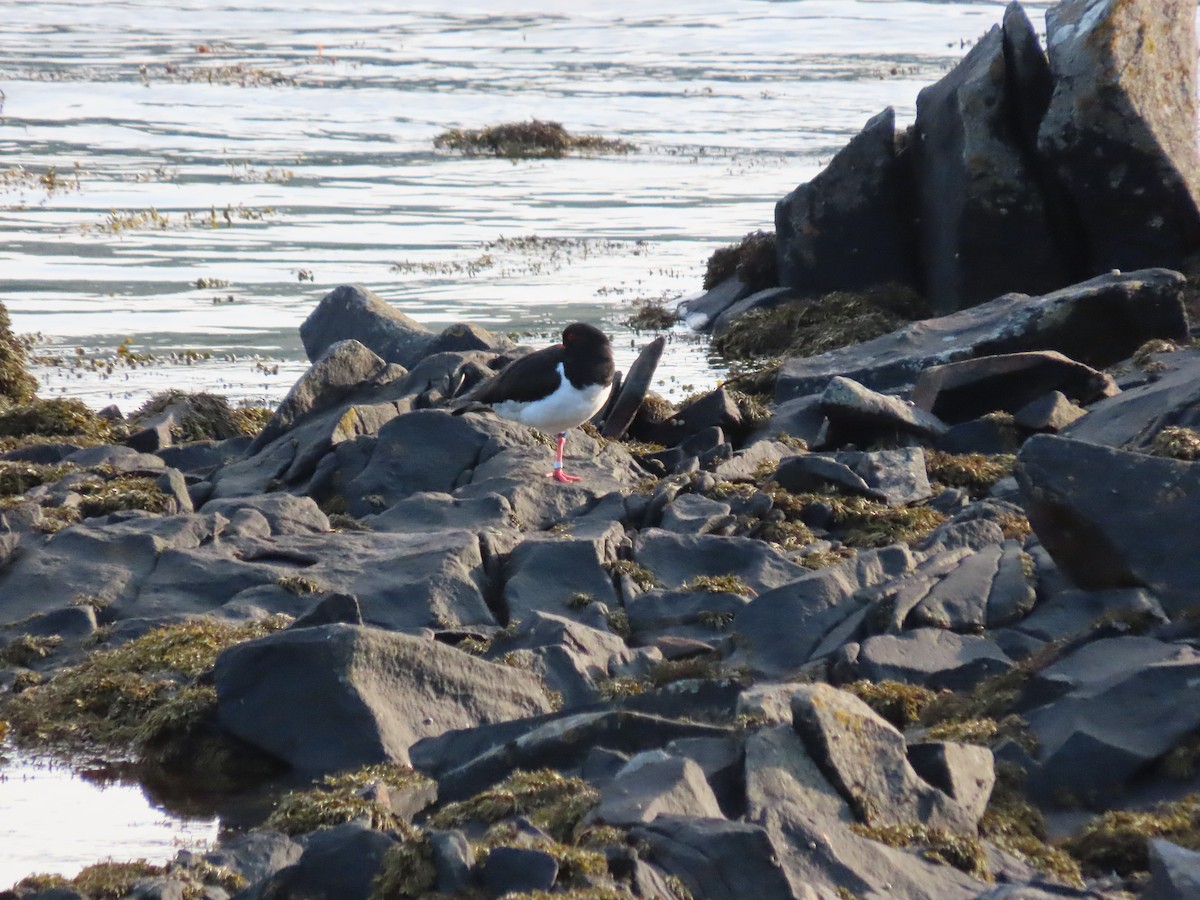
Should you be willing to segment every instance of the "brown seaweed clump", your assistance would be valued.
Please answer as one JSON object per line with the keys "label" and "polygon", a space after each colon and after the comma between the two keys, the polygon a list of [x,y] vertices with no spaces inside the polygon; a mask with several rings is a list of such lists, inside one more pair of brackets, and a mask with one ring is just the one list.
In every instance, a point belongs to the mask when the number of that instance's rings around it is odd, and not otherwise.
{"label": "brown seaweed clump", "polygon": [[734,275],[738,275],[751,291],[758,291],[778,285],[775,233],[760,230],[748,233],[739,243],[719,248],[712,253],[707,263],[703,284],[704,290],[710,290]]}
{"label": "brown seaweed clump", "polygon": [[634,144],[618,139],[611,139],[596,135],[572,135],[558,122],[531,119],[527,122],[507,123],[476,129],[450,129],[434,138],[434,148],[449,150],[471,156],[493,156],[511,159],[536,158],[561,158],[571,154],[630,153],[637,149]]}
{"label": "brown seaweed clump", "polygon": [[10,319],[6,307],[0,302],[0,402],[6,401],[16,403],[27,402],[33,398],[37,387],[37,381],[26,369],[26,346],[12,334]]}

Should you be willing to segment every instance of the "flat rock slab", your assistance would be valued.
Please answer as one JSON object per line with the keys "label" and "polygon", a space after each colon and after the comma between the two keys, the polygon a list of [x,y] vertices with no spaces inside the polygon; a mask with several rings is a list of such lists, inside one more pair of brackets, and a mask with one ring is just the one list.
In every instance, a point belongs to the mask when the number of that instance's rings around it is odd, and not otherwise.
{"label": "flat rock slab", "polygon": [[746,739],[745,774],[746,820],[761,823],[770,813],[789,819],[808,819],[823,823],[851,824],[857,820],[846,799],[829,783],[798,734],[787,723],[757,730]]}
{"label": "flat rock slab", "polygon": [[935,439],[947,430],[946,424],[930,413],[912,406],[901,399],[874,391],[849,378],[834,376],[828,383],[821,397],[821,409],[829,422],[831,432],[836,432],[838,437],[831,440],[852,440],[886,435],[891,432],[900,432],[926,439]]}
{"label": "flat rock slab", "polygon": [[1195,587],[1200,581],[1200,554],[1179,551],[1180,535],[1191,534],[1200,512],[1200,465],[1126,452],[1059,437],[1038,434],[1025,443],[1014,469],[1031,525],[1056,563],[1081,587],[1092,589],[1145,586],[1157,594],[1170,616],[1193,607],[1196,601]]}
{"label": "flat rock slab", "polygon": [[662,815],[674,815],[704,818],[723,818],[722,811],[701,767],[696,762],[660,751],[647,751],[632,758],[601,791],[601,802],[588,816],[588,821],[618,826],[626,826],[650,822]]}
{"label": "flat rock slab", "polygon": [[1159,758],[1200,725],[1200,653],[1195,648],[1138,637],[1101,639],[1085,646],[1040,672],[1036,682],[1028,686],[1029,696],[1036,697],[1039,692],[1063,694],[1057,699],[1024,714],[1041,747],[1040,766],[1033,784],[1047,797],[1060,790],[1081,798],[1110,797],[1154,759]]}
{"label": "flat rock slab", "polygon": [[510,619],[523,621],[537,611],[582,620],[587,605],[579,601],[586,597],[614,608],[619,601],[606,565],[616,559],[617,547],[625,532],[618,523],[614,523],[595,538],[575,538],[570,533],[532,536],[513,549],[507,560],[503,599]]}
{"label": "flat rock slab", "polygon": [[1187,320],[1183,304],[1184,276],[1161,268],[1101,276],[1039,297],[1011,293],[955,314],[916,322],[880,338],[810,357],[785,360],[776,385],[775,402],[822,392],[834,376],[844,376],[878,392],[912,385],[921,371],[929,367],[981,356],[1037,350],[1054,350],[1092,367],[1103,368],[1128,357],[1145,341],[1155,337],[1186,341]]}
{"label": "flat rock slab", "polygon": [[409,762],[408,749],[418,740],[452,730],[525,717],[551,711],[551,702],[540,682],[529,673],[484,661],[436,642],[348,624],[283,631],[230,648],[218,658],[215,677],[221,724],[237,736],[303,771],[332,771],[385,761]]}
{"label": "flat rock slab", "polygon": [[850,803],[860,821],[877,825],[904,825],[915,821],[965,834],[973,834],[976,826],[966,811],[946,794],[932,787],[919,777],[907,759],[904,737],[897,730],[851,693],[820,683],[799,688],[792,696],[793,727],[826,777]]}
{"label": "flat rock slab", "polygon": [[704,535],[679,535],[659,529],[644,529],[634,542],[633,560],[649,569],[662,584],[673,589],[699,576],[718,576],[731,575],[740,578],[758,594],[810,574],[811,570],[792,562],[763,542],[747,538]]}
{"label": "flat rock slab", "polygon": [[968,690],[985,679],[1011,670],[1015,664],[994,641],[979,635],[962,635],[936,628],[918,628],[899,635],[877,635],[862,641],[857,658],[859,676],[874,681],[890,680],[922,685],[933,689]]}
{"label": "flat rock slab", "polygon": [[981,357],[931,367],[923,371],[917,379],[912,398],[914,405],[933,414],[950,423],[961,423],[995,411],[1005,411],[1013,413],[1049,392],[1057,391],[1083,405],[1120,392],[1112,377],[1054,351],[1039,351]]}
{"label": "flat rock slab", "polygon": [[1188,349],[1156,356],[1156,361],[1164,368],[1153,381],[1124,390],[1116,396],[1098,401],[1089,407],[1087,416],[1064,429],[1063,436],[1091,443],[1126,449],[1143,449],[1150,445],[1154,437],[1164,426],[1171,425],[1196,428],[1200,423],[1200,351]]}

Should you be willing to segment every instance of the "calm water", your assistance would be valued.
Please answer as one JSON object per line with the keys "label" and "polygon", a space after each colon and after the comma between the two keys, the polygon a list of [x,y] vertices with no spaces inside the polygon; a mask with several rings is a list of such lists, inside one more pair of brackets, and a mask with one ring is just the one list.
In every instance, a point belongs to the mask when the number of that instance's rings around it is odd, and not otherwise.
{"label": "calm water", "polygon": [[[129,409],[164,387],[219,390],[237,398],[277,400],[305,367],[296,328],[327,289],[345,282],[362,282],[432,328],[470,319],[493,329],[550,334],[576,318],[599,321],[614,333],[623,365],[645,339],[622,325],[636,299],[694,294],[710,250],[757,228],[771,228],[774,200],[813,175],[868,118],[890,103],[910,122],[917,92],[960,59],[968,42],[1000,20],[1005,2],[648,0],[635,4],[574,2],[568,12],[545,13],[511,1],[408,3],[402,12],[369,0],[350,10],[335,2],[71,2],[0,0],[0,294],[19,332],[42,333],[42,354],[106,356],[120,344],[160,357],[155,364],[103,373],[51,366],[39,368],[44,390]],[[97,789],[66,771],[12,758],[0,772],[0,886],[34,870],[70,872],[103,857],[168,859],[174,842],[212,834],[212,821],[189,824],[153,807],[135,786]],[[635,142],[632,155],[546,161],[466,159],[434,153],[431,141],[441,130],[535,118]],[[659,389],[669,396],[713,383],[722,372],[681,330],[664,358]],[[197,288],[198,279],[221,279],[227,287]],[[1029,3],[1038,27],[1046,3]]]}
{"label": "calm water", "polygon": [[[327,289],[345,282],[362,282],[433,328],[466,319],[497,329],[550,334],[576,318],[601,322],[617,334],[623,365],[645,339],[622,326],[635,299],[695,293],[710,250],[756,228],[771,228],[774,200],[811,175],[872,115],[890,103],[910,121],[917,91],[954,63],[967,43],[1000,19],[1004,4],[846,0],[571,3],[569,12],[543,13],[517,2],[364,4],[351,11],[335,2],[0,2],[0,173],[0,295],[19,331],[44,334],[43,354],[107,356],[122,342],[165,358],[155,364],[102,375],[47,366],[39,371],[46,391],[132,408],[149,393],[171,386],[217,389],[241,398],[278,399],[304,367],[296,328]],[[559,121],[572,131],[620,137],[641,148],[629,156],[516,162],[435,154],[432,139],[449,127],[473,127],[534,117]],[[675,396],[717,380],[722,370],[680,329],[664,364],[659,389]],[[547,240],[514,248],[495,241],[531,235]],[[207,351],[210,359],[170,358],[187,350]],[[227,288],[196,288],[204,278],[228,282]],[[38,179],[54,166],[52,190]]]}

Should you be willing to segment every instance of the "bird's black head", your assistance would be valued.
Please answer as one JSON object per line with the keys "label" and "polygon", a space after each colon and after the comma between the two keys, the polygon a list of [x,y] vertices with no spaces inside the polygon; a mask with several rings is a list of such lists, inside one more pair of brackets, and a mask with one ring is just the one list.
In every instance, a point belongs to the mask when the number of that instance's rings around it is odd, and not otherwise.
{"label": "bird's black head", "polygon": [[611,384],[615,368],[609,339],[601,330],[587,323],[573,323],[564,329],[562,341],[565,371],[569,380],[578,387],[588,384]]}
{"label": "bird's black head", "polygon": [[578,322],[567,326],[564,330],[561,343],[569,350],[578,351],[609,346],[609,339],[601,330],[587,323]]}

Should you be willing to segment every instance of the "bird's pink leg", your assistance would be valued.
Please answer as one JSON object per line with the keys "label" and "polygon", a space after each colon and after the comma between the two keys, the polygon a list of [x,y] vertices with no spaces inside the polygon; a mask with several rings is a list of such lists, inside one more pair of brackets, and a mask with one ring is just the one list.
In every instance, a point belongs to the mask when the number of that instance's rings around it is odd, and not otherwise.
{"label": "bird's pink leg", "polygon": [[579,477],[566,474],[563,470],[563,456],[566,440],[566,433],[559,433],[557,436],[557,446],[556,459],[552,471],[547,473],[547,477],[551,477],[560,482],[565,483],[571,483],[581,481]]}

